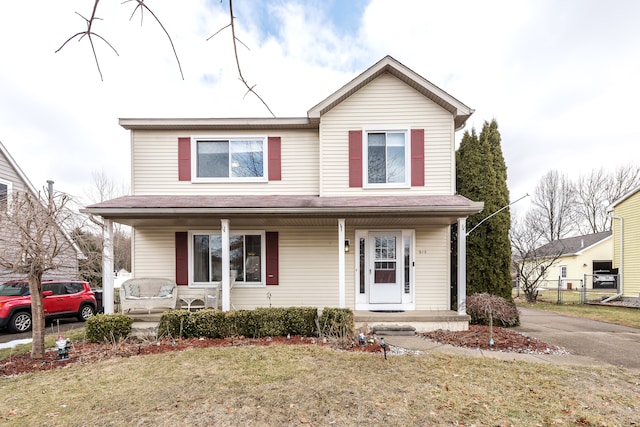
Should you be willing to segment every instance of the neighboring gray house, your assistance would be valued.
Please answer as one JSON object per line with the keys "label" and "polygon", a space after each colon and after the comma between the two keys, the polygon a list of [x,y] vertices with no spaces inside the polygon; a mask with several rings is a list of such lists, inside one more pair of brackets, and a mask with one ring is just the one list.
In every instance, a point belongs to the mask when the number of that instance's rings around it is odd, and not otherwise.
{"label": "neighboring gray house", "polygon": [[[37,191],[0,141],[0,208],[5,209],[6,203],[10,201],[13,195],[25,192],[29,192],[34,195],[37,195]],[[77,278],[78,274],[78,260],[82,255],[80,250],[61,229],[61,236],[69,242],[69,246],[61,256],[64,261],[63,265],[60,269],[46,273],[44,278]],[[25,279],[11,272],[0,267],[0,283],[10,280]],[[11,242],[6,242],[5,239],[0,238],[0,252]],[[3,229],[0,229],[0,234],[7,231]]]}

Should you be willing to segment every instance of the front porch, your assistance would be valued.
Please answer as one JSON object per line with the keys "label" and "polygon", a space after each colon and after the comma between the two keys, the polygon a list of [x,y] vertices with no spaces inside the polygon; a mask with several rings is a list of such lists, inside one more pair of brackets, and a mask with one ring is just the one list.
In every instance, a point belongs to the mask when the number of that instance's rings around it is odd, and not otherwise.
{"label": "front porch", "polygon": [[456,331],[468,330],[470,316],[449,310],[425,310],[389,312],[357,310],[354,313],[356,331],[362,329],[363,332],[374,332],[380,335],[387,335],[412,334],[416,332],[426,332],[441,329]]}

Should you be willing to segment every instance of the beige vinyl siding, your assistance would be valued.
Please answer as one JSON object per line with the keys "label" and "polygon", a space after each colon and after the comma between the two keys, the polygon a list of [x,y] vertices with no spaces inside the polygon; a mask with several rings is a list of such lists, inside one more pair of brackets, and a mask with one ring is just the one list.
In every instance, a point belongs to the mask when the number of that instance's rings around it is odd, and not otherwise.
{"label": "beige vinyl siding", "polygon": [[416,229],[415,268],[415,310],[450,310],[450,228],[446,226],[433,226]]}
{"label": "beige vinyl siding", "polygon": [[[338,282],[337,269],[338,259],[337,224],[335,227],[301,228],[282,228],[274,231],[279,231],[279,271],[280,281],[279,285],[260,287],[235,287],[232,292],[231,301],[235,309],[275,306],[279,307],[294,306],[338,307]],[[133,236],[135,249],[133,263],[134,277],[163,277],[175,279],[175,231],[189,231],[162,227],[137,227]],[[347,295],[353,306],[353,282],[347,285]],[[350,261],[347,257],[347,271],[353,271],[353,255]]]}
{"label": "beige vinyl siding", "polygon": [[175,230],[170,228],[154,227],[136,227],[132,235],[133,245],[135,249],[132,253],[132,269],[133,277],[141,278],[144,277],[160,277],[175,280]]}
{"label": "beige vinyl siding", "polygon": [[[409,193],[414,194],[453,194],[455,186],[454,173],[454,141],[453,116],[448,112],[417,92],[409,86],[389,74],[384,74],[376,79],[322,116],[320,126],[321,148],[321,195],[326,196],[380,195]],[[425,186],[406,189],[366,189],[349,187],[348,142],[348,130],[361,130],[364,127],[388,125],[407,126],[411,128],[425,130]]]}
{"label": "beige vinyl siding", "polygon": [[[317,195],[319,191],[318,171],[319,167],[318,154],[318,135],[316,131],[308,130],[293,131],[243,132],[231,132],[175,131],[171,132],[161,131],[137,131],[132,134],[132,194],[137,195],[208,195],[212,194],[225,195],[277,194],[282,195]],[[281,136],[281,169],[282,181],[236,183],[229,182],[213,183],[194,183],[178,180],[178,137],[203,136],[207,135],[216,136],[252,135],[263,136]]]}
{"label": "beige vinyl siding", "polygon": [[[640,190],[615,207],[613,215],[623,218],[623,252],[624,256],[623,271],[623,297],[637,298],[640,294],[640,239],[635,238],[640,234]],[[614,249],[614,267],[620,268],[620,219],[613,219]]]}

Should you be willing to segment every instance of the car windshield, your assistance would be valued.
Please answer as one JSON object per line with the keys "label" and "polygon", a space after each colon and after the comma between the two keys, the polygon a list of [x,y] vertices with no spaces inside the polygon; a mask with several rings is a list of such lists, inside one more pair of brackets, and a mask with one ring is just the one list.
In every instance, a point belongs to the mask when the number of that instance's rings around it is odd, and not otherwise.
{"label": "car windshield", "polygon": [[0,296],[22,296],[29,295],[29,287],[27,283],[6,283],[1,285],[0,286]]}

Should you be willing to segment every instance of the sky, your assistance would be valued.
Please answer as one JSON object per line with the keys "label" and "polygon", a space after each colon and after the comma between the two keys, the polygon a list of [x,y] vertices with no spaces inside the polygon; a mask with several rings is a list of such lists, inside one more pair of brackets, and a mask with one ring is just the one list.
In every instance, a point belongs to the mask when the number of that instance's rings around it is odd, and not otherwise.
{"label": "sky", "polygon": [[[308,110],[388,54],[475,110],[464,129],[480,131],[485,121],[498,120],[512,202],[533,191],[543,174],[555,169],[574,179],[599,167],[611,168],[640,161],[640,132],[634,111],[640,96],[640,2],[635,0],[441,0],[235,0],[236,36],[243,43],[238,50],[243,75],[278,117],[305,117]],[[118,125],[118,118],[177,117],[269,117],[267,109],[244,88],[238,77],[229,28],[215,33],[229,23],[228,0],[145,0],[170,35],[179,59],[179,67],[168,38],[150,13],[134,13],[135,2],[100,1],[92,30],[110,43],[94,38],[102,80],[87,38],[74,38],[56,53],[66,40],[87,27],[83,17],[90,17],[94,2],[85,0],[31,0],[0,3],[0,140],[37,189],[45,188],[47,179],[55,181],[55,188],[89,204],[93,173],[103,173],[119,185],[128,186],[130,175],[130,134]],[[527,199],[512,206],[513,212],[527,210]]]}

